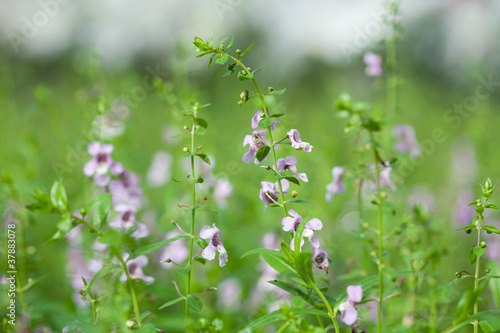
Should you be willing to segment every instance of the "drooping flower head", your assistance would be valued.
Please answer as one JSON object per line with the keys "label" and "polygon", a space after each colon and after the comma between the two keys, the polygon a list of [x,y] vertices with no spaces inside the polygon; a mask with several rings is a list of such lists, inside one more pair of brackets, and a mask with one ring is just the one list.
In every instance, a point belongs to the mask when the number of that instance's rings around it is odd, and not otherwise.
{"label": "drooping flower head", "polygon": [[[263,110],[262,109],[258,111],[257,111],[253,117],[252,118],[252,129],[257,129],[258,127],[259,122],[265,118],[261,115],[263,114]],[[271,130],[274,131],[276,127],[280,122],[275,120],[271,126]]]}
{"label": "drooping flower head", "polygon": [[288,156],[288,157],[281,159],[277,160],[278,172],[289,171],[293,172],[296,178],[301,180],[305,182],[308,182],[308,178],[306,174],[302,173],[298,174],[296,164],[297,164],[297,160],[296,158],[292,156]]}
{"label": "drooping flower head", "polygon": [[89,154],[92,155],[92,159],[86,163],[83,169],[84,174],[88,177],[92,177],[93,175],[94,183],[98,186],[103,187],[107,185],[111,178],[107,171],[112,167],[113,163],[111,158],[111,154],[113,150],[113,145],[109,144],[102,144],[98,141],[94,141],[89,144],[87,149]]}
{"label": "drooping flower head", "polygon": [[366,52],[363,58],[364,62],[367,66],[365,70],[366,75],[368,76],[377,77],[381,75],[382,73],[382,59],[380,55],[370,52]]}
{"label": "drooping flower head", "polygon": [[[154,282],[154,278],[150,276],[145,275],[142,269],[148,264],[148,258],[144,255],[138,257],[127,261],[129,256],[127,252],[123,257],[126,262],[126,264],[129,274],[132,279],[142,279],[146,284],[150,284]],[[122,282],[127,282],[127,277],[124,272],[120,278]]]}
{"label": "drooping flower head", "polygon": [[405,153],[409,153],[411,157],[415,158],[421,156],[421,148],[417,141],[414,128],[410,125],[402,124],[404,125],[399,125],[394,127],[393,132],[394,137],[399,141],[395,145],[395,150],[399,152]]}
{"label": "drooping flower head", "polygon": [[[279,202],[278,196],[280,192],[279,191],[279,187],[277,182],[275,183],[263,181],[261,183],[262,187],[259,194],[259,198],[261,199],[264,204],[264,212],[267,211],[267,204],[275,204]],[[289,189],[289,181],[285,179],[280,180],[283,192],[283,193],[287,193]]]}
{"label": "drooping flower head", "polygon": [[309,142],[304,142],[301,140],[299,132],[295,129],[291,129],[287,134],[288,137],[293,148],[297,150],[303,150],[306,152],[311,152],[313,147],[313,146],[308,143]]}
{"label": "drooping flower head", "polygon": [[[283,230],[289,232],[291,231],[295,234],[290,244],[290,248],[294,251],[294,245],[296,234],[297,229],[300,224],[303,220],[301,216],[293,210],[289,210],[288,213],[290,216],[283,218],[281,223]],[[321,221],[317,218],[313,218],[306,223],[302,234],[302,238],[300,244],[300,250],[304,243],[304,237],[305,237],[311,240],[314,230],[321,230],[323,225]]]}
{"label": "drooping flower head", "polygon": [[322,248],[320,247],[320,243],[318,238],[315,234],[311,239],[312,251],[313,267],[316,268],[321,269],[326,271],[326,274],[328,274],[329,264],[328,255],[326,251]]}
{"label": "drooping flower head", "polygon": [[201,229],[200,233],[200,237],[204,239],[208,239],[209,241],[207,247],[203,250],[202,255],[204,259],[211,260],[215,259],[216,251],[220,252],[219,253],[219,264],[221,268],[226,264],[228,260],[228,256],[221,239],[221,233],[214,223],[213,227],[205,226]]}
{"label": "drooping flower head", "polygon": [[257,130],[250,135],[246,135],[244,139],[243,145],[244,149],[249,144],[249,151],[243,155],[243,162],[249,163],[255,160],[256,165],[257,164],[261,163],[254,158],[259,148],[266,145],[269,145],[269,143],[265,137],[265,132]]}
{"label": "drooping flower head", "polygon": [[353,286],[347,286],[347,297],[346,301],[340,304],[339,309],[341,312],[341,319],[346,325],[351,326],[357,321],[358,315],[356,308],[356,303],[359,303],[362,299],[363,291],[361,285],[357,285]]}
{"label": "drooping flower head", "polygon": [[331,202],[335,194],[339,194],[344,192],[345,190],[345,185],[343,181],[342,177],[345,171],[344,167],[337,166],[332,168],[332,173],[333,179],[331,183],[327,184],[326,189],[326,193],[325,198],[327,202]]}

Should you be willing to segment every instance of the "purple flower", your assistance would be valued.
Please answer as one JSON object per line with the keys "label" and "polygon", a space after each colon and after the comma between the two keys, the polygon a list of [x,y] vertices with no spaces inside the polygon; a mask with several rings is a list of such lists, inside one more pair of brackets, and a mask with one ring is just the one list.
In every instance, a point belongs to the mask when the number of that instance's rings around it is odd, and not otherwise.
{"label": "purple flower", "polygon": [[148,185],[153,188],[160,187],[167,183],[170,179],[170,172],[172,161],[172,156],[168,152],[162,151],[157,151],[154,156],[150,168],[148,169],[147,176]]}
{"label": "purple flower", "polygon": [[220,310],[231,311],[236,311],[240,309],[241,305],[241,301],[240,301],[242,297],[241,292],[242,292],[240,282],[235,278],[231,278],[221,281],[217,287],[218,294],[217,306]]}
{"label": "purple flower", "polygon": [[332,172],[333,179],[331,183],[329,183],[326,187],[326,193],[325,198],[327,202],[331,202],[335,194],[339,194],[344,192],[345,190],[345,185],[343,182],[342,177],[345,171],[345,169],[346,168],[337,166],[338,167],[333,167],[331,172]]}
{"label": "purple flower", "polygon": [[[278,182],[274,183],[263,181],[261,183],[262,187],[259,194],[259,198],[261,199],[264,204],[264,212],[267,211],[267,204],[277,204],[279,201],[278,197],[279,193],[279,189]],[[287,193],[289,188],[289,181],[285,179],[280,179],[281,182],[283,193]]]}
{"label": "purple flower", "polygon": [[120,230],[126,232],[133,230],[131,237],[138,238],[143,238],[149,236],[149,230],[145,224],[137,222],[135,217],[136,209],[135,207],[124,203],[120,203],[115,206],[115,211],[120,214],[113,219],[109,222],[109,226],[116,230]]}
{"label": "purple flower", "polygon": [[347,286],[347,296],[348,296],[346,301],[340,304],[339,309],[341,312],[341,319],[346,325],[351,326],[357,321],[358,315],[356,308],[356,303],[359,303],[362,299],[363,291],[361,285],[357,285],[353,286]]}
{"label": "purple flower", "polygon": [[[293,231],[294,236],[290,244],[290,249],[294,250],[295,235],[298,227],[303,220],[304,219],[293,210],[289,210],[288,213],[292,217],[284,217],[281,222],[283,231]],[[304,243],[304,237],[311,239],[314,230],[321,230],[323,225],[321,221],[317,218],[313,218],[305,224],[305,227],[303,232],[301,241],[300,246],[300,250]]]}
{"label": "purple flower", "polygon": [[478,166],[476,160],[476,153],[473,144],[467,140],[461,138],[453,143],[451,154],[452,162],[452,173],[453,181],[457,183],[462,186],[470,187],[474,182],[476,178]]}
{"label": "purple flower", "polygon": [[320,247],[320,243],[318,238],[315,234],[311,239],[312,251],[313,267],[315,268],[322,269],[326,271],[326,274],[328,274],[329,265],[328,256],[327,252],[322,248]]}
{"label": "purple flower", "polygon": [[[142,279],[146,284],[150,284],[154,282],[154,278],[150,276],[147,276],[144,274],[142,269],[148,264],[148,260],[146,256],[142,255],[134,259],[127,261],[129,255],[127,252],[123,257],[124,261],[126,261],[126,265],[129,273],[132,279]],[[125,271],[119,279],[123,282],[127,282],[127,277]]]}
{"label": "purple flower", "polygon": [[102,144],[98,141],[94,141],[89,144],[87,149],[89,154],[93,156],[91,160],[86,163],[83,169],[84,174],[88,177],[94,176],[94,182],[97,186],[104,187],[109,183],[110,179],[108,172],[112,166],[113,162],[111,158],[111,154],[113,150],[113,145],[109,144]]}
{"label": "purple flower", "polygon": [[208,226],[204,226],[200,231],[200,237],[204,239],[210,239],[209,243],[202,253],[203,258],[210,260],[214,260],[217,250],[219,253],[219,264],[221,268],[227,263],[228,259],[227,252],[224,247],[221,238],[221,233],[214,223],[212,227]]}
{"label": "purple flower", "polygon": [[363,58],[364,62],[367,66],[365,70],[366,75],[374,77],[379,77],[382,73],[382,59],[380,55],[370,52],[366,52]]}
{"label": "purple flower", "polygon": [[244,139],[243,145],[244,149],[249,144],[249,151],[243,155],[243,160],[245,163],[249,163],[255,160],[256,165],[260,163],[255,157],[256,153],[260,147],[264,146],[269,144],[265,137],[265,132],[256,130],[250,135],[246,135]]}
{"label": "purple flower", "polygon": [[297,150],[303,150],[306,152],[311,152],[313,147],[313,146],[308,143],[309,142],[304,142],[300,139],[300,135],[299,132],[295,129],[291,129],[287,134],[288,137],[291,143],[292,147],[293,148]]}
{"label": "purple flower", "polygon": [[230,182],[225,178],[221,178],[216,181],[216,183],[214,187],[213,197],[219,208],[223,209],[227,208],[228,204],[226,198],[233,193],[233,188]]}
{"label": "purple flower", "polygon": [[[114,206],[121,204],[127,204],[134,207],[138,210],[142,205],[142,190],[139,185],[139,179],[137,175],[122,168],[120,173],[116,174],[120,177],[116,180],[112,181],[109,185],[109,191],[112,196],[112,202]],[[116,167],[116,171],[120,171],[120,169]]]}
{"label": "purple flower", "polygon": [[[390,174],[392,170],[392,167],[386,166],[381,165],[380,168],[381,168],[379,176],[380,186],[381,189],[386,186],[390,187],[393,191],[396,191],[396,187],[393,183],[390,177]],[[374,192],[375,191],[376,191],[377,184],[376,183],[376,179],[375,179],[372,187]],[[375,171],[375,165],[371,165],[371,169]]]}
{"label": "purple flower", "polygon": [[[262,116],[263,112],[262,108],[261,110],[257,111],[253,117],[252,120],[252,129],[257,129],[258,127],[259,122],[263,119],[265,118],[263,117]],[[275,120],[271,126],[271,130],[274,131],[276,127],[280,122]]]}
{"label": "purple flower", "polygon": [[411,157],[415,158],[421,156],[421,148],[417,141],[414,129],[412,126],[404,124],[405,125],[399,125],[394,127],[393,132],[394,137],[399,141],[395,145],[395,150],[399,152],[405,153],[409,153]]}
{"label": "purple flower", "polygon": [[473,193],[469,190],[463,190],[458,193],[458,197],[457,197],[453,215],[458,227],[460,228],[465,226],[471,224],[476,214],[474,206],[466,206],[471,202],[475,200]]}
{"label": "purple flower", "polygon": [[[189,255],[189,250],[185,243],[184,238],[181,238],[168,244],[165,248],[161,256],[161,261],[163,266],[169,269],[172,265],[163,261],[170,259],[176,263],[180,263],[187,259]],[[181,233],[176,230],[167,234],[165,239],[167,240],[177,236]]]}
{"label": "purple flower", "polygon": [[279,159],[277,162],[278,170],[278,172],[289,171],[293,172],[296,178],[301,180],[305,182],[308,182],[308,178],[306,174],[302,173],[298,174],[296,164],[297,164],[297,160],[294,156],[289,156],[283,159]]}

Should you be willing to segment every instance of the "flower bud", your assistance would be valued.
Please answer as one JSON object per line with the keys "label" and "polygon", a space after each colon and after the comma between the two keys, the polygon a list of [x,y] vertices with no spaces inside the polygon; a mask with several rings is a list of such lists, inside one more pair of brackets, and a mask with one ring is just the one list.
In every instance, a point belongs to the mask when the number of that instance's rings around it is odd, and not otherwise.
{"label": "flower bud", "polygon": [[85,216],[87,213],[86,209],[84,208],[83,207],[80,211],[80,214],[83,216]]}
{"label": "flower bud", "polygon": [[298,194],[296,190],[293,190],[291,193],[291,197],[293,198],[297,197]]}
{"label": "flower bud", "polygon": [[371,257],[375,258],[377,255],[375,251],[371,251],[370,254]]}
{"label": "flower bud", "polygon": [[244,101],[240,100],[239,102],[238,100],[238,105],[240,105],[240,106],[244,104]]}
{"label": "flower bud", "polygon": [[491,269],[489,268],[484,272],[487,274],[489,274],[491,271]]}
{"label": "flower bud", "polygon": [[183,128],[184,130],[188,130],[188,126],[184,126]]}
{"label": "flower bud", "polygon": [[272,87],[268,87],[268,91],[271,92],[275,91],[274,90],[274,88]]}
{"label": "flower bud", "polygon": [[132,328],[135,326],[135,321],[131,320],[127,320],[126,325],[127,327],[131,329]]}
{"label": "flower bud", "polygon": [[487,242],[484,241],[480,242],[480,246],[481,248],[485,248],[486,247],[486,243]]}
{"label": "flower bud", "polygon": [[186,147],[184,147],[183,150],[183,152],[187,152],[185,153],[189,152],[189,149]]}
{"label": "flower bud", "polygon": [[380,195],[381,199],[386,199],[387,197],[387,193],[385,192],[381,192]]}
{"label": "flower bud", "polygon": [[399,228],[394,228],[393,232],[396,234],[399,234],[401,232]]}
{"label": "flower bud", "polygon": [[241,50],[240,49],[236,49],[235,53],[236,53],[237,56],[240,56],[241,52]]}
{"label": "flower bud", "polygon": [[244,101],[248,101],[249,90],[244,90],[244,91],[240,93],[240,98]]}
{"label": "flower bud", "polygon": [[225,47],[223,44],[219,47],[222,52],[225,48]]}
{"label": "flower bud", "polygon": [[367,230],[368,229],[370,228],[370,225],[366,222],[365,221],[362,225],[362,228]]}
{"label": "flower bud", "polygon": [[458,277],[456,278],[460,278],[462,276],[462,272],[458,271],[454,274]]}
{"label": "flower bud", "polygon": [[473,229],[466,229],[466,233],[469,234],[471,234],[472,230]]}

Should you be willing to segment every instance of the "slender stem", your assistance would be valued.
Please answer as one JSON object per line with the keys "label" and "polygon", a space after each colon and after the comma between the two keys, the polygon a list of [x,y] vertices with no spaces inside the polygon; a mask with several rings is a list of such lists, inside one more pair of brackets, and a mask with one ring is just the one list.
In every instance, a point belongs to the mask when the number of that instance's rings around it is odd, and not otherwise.
{"label": "slender stem", "polygon": [[[478,288],[480,268],[480,257],[476,256],[475,276],[474,283],[474,292],[476,293]],[[479,248],[481,241],[481,225],[483,221],[483,216],[479,215],[477,230],[478,235],[477,236],[477,245]],[[478,301],[476,297],[474,304],[474,314],[478,314]],[[477,333],[479,328],[478,321],[474,321],[474,333]]]}
{"label": "slender stem", "polygon": [[285,331],[286,329],[291,323],[292,322],[288,321],[284,323],[276,332],[277,333],[281,333]]}
{"label": "slender stem", "polygon": [[[378,155],[375,147],[373,147],[374,157],[375,162],[376,184],[376,190],[378,213],[378,262],[379,284],[378,309],[378,315],[377,332],[380,333],[382,332],[382,307],[384,286],[383,283],[383,220],[383,216],[380,191],[380,169]],[[371,135],[372,141],[373,146],[374,144],[374,139]]]}
{"label": "slender stem", "polygon": [[[191,217],[190,240],[189,251],[188,266],[192,265],[193,255],[194,229],[195,222],[196,202],[196,182],[194,162],[194,155],[191,155],[191,169],[192,191],[192,202]],[[186,332],[189,332],[189,317],[190,313],[187,298],[190,294],[191,290],[191,283],[192,267],[191,267],[186,276],[186,291],[185,318]],[[194,139],[195,131],[195,123],[193,119],[193,123],[191,131],[191,154],[194,154],[195,141]]]}
{"label": "slender stem", "polygon": [[340,333],[340,329],[338,323],[336,319],[336,316],[331,306],[328,301],[323,294],[316,285],[312,285],[313,290],[316,292],[323,302],[326,308],[327,308],[328,314],[332,320],[333,323],[335,328],[335,332]]}
{"label": "slender stem", "polygon": [[391,113],[396,109],[397,99],[397,89],[396,66],[397,61],[396,52],[396,13],[394,13],[392,25],[392,35],[386,43],[387,60],[387,64],[390,69],[390,73],[387,79],[387,113]]}
{"label": "slender stem", "polygon": [[132,299],[133,306],[137,324],[140,328],[141,327],[141,323],[139,307],[135,290],[133,283],[133,281],[128,271],[128,269],[125,262],[122,257],[118,251],[114,251],[116,256],[121,263],[127,278],[127,280],[129,287]]}

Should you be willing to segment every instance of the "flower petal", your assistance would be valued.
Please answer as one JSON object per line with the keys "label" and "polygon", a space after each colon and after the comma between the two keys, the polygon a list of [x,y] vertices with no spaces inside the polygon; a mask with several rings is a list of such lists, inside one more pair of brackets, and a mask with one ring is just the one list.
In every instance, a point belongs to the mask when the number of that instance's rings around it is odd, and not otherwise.
{"label": "flower petal", "polygon": [[216,247],[211,243],[209,243],[207,247],[203,250],[202,254],[203,258],[207,259],[208,260],[212,260],[215,258],[216,252]]}
{"label": "flower petal", "polygon": [[200,232],[199,236],[204,239],[212,239],[213,237],[219,230],[218,228],[213,228],[207,225],[208,226],[204,226],[200,231]]}
{"label": "flower petal", "polygon": [[349,326],[351,326],[357,321],[358,315],[358,314],[354,306],[348,306],[342,314],[342,316],[341,318],[344,323]]}
{"label": "flower petal", "polygon": [[357,303],[361,301],[362,299],[363,292],[362,287],[361,285],[355,285],[353,286],[348,286],[347,289],[347,294],[350,301]]}
{"label": "flower petal", "polygon": [[89,144],[87,148],[88,153],[93,156],[97,155],[100,151],[101,150],[101,146],[100,142],[96,141],[94,141]]}
{"label": "flower petal", "polygon": [[296,219],[292,217],[284,217],[281,222],[283,230],[286,231],[294,231],[294,227]]}
{"label": "flower petal", "polygon": [[313,230],[321,230],[323,226],[321,221],[319,219],[315,218],[312,219],[306,223],[305,228]]}

